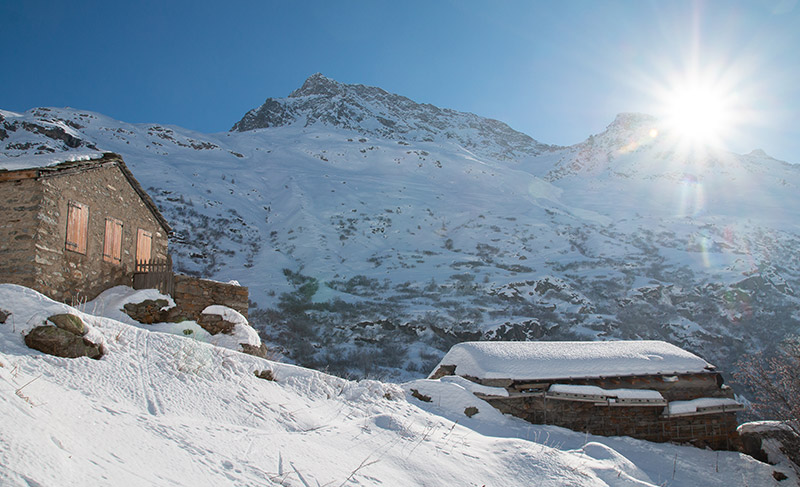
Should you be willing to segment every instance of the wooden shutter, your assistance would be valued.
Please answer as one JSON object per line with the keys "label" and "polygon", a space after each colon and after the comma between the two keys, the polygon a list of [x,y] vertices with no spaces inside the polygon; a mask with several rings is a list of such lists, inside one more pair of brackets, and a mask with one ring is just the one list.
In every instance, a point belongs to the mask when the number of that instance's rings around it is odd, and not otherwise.
{"label": "wooden shutter", "polygon": [[149,263],[151,259],[151,255],[152,233],[138,228],[137,241],[136,260],[137,264],[142,263]]}
{"label": "wooden shutter", "polygon": [[88,206],[77,202],[69,201],[68,204],[67,227],[66,244],[65,249],[84,254],[86,254],[88,233],[88,214],[89,210]]}
{"label": "wooden shutter", "polygon": [[106,220],[103,259],[108,262],[119,264],[121,263],[122,233],[123,222],[114,218],[107,218]]}

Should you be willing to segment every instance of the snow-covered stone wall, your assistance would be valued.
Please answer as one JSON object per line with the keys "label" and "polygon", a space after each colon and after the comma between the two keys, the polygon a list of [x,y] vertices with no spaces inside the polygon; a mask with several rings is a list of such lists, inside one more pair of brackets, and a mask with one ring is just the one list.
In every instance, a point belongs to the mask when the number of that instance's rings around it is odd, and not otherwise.
{"label": "snow-covered stone wall", "polygon": [[175,289],[173,295],[179,314],[194,319],[198,318],[206,307],[213,305],[223,305],[236,311],[247,318],[248,314],[249,294],[248,288],[230,283],[224,283],[183,275],[175,275]]}

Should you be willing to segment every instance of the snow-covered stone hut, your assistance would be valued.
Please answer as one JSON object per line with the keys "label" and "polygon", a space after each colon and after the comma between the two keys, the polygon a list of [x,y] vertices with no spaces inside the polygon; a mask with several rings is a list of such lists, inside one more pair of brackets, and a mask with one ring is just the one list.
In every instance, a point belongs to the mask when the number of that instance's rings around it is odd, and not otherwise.
{"label": "snow-covered stone hut", "polygon": [[0,282],[8,282],[29,287],[60,301],[76,301],[93,298],[108,287],[121,284],[131,285],[136,263],[148,263],[154,260],[166,260],[170,227],[151,199],[136,180],[119,155],[111,153],[99,153],[76,160],[52,164],[48,158],[19,161],[4,161],[0,166]]}
{"label": "snow-covered stone hut", "polygon": [[[0,282],[22,285],[62,302],[79,302],[92,299],[112,286],[157,287],[174,298],[176,305],[167,316],[147,316],[148,304],[130,312],[137,320],[150,323],[156,320],[198,319],[209,305],[225,305],[247,318],[249,295],[247,287],[181,275],[174,275],[168,253],[169,224],[118,154],[94,152],[72,156],[74,160],[54,160],[54,155],[21,159],[0,160]],[[161,274],[157,279],[136,279]]]}
{"label": "snow-covered stone hut", "polygon": [[429,378],[436,379],[448,375],[457,375],[482,385],[505,388],[508,396],[476,394],[499,410],[537,424],[549,424],[606,436],[627,436],[659,442],[667,441],[687,443],[719,449],[732,449],[738,446],[736,411],[742,408],[716,368],[698,356],[663,341],[608,341],[604,342],[467,342],[455,345],[445,356]]}

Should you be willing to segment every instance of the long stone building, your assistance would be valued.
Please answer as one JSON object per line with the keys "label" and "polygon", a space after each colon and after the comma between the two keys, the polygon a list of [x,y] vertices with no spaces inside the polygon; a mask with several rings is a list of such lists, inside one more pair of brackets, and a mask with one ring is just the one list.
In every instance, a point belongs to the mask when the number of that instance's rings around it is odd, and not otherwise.
{"label": "long stone building", "polygon": [[577,431],[606,436],[626,436],[658,442],[670,441],[717,449],[735,449],[739,446],[736,412],[743,409],[714,366],[697,356],[665,342],[657,341],[608,341],[604,342],[467,342],[455,345],[445,356],[429,378],[436,379],[448,375],[457,375],[482,385],[498,388],[499,394],[475,394],[505,414],[515,415],[532,423],[562,426]]}

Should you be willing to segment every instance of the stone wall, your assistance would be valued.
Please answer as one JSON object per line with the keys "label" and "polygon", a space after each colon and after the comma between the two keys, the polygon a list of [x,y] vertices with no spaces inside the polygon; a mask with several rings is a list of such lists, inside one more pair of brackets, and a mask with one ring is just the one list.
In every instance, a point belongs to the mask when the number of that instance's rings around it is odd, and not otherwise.
{"label": "stone wall", "polygon": [[558,381],[562,383],[592,385],[607,389],[646,389],[658,391],[668,401],[678,401],[689,400],[701,397],[733,398],[733,392],[730,388],[720,389],[723,382],[721,374],[714,372],[706,373],[682,374],[671,376],[653,375],[608,377],[567,381]]}
{"label": "stone wall", "polygon": [[[658,375],[644,375],[618,376],[587,378],[567,378],[540,380],[485,379],[469,376],[464,377],[472,381],[486,386],[506,388],[511,394],[536,390],[546,390],[553,384],[586,385],[596,386],[605,389],[643,389],[659,391],[666,401],[676,401],[689,400],[701,397],[726,398],[734,398],[733,390],[723,384],[723,378],[719,372],[709,371],[710,372],[679,374],[670,376]],[[455,374],[455,366],[449,365],[443,365],[432,375],[433,379]]]}
{"label": "stone wall", "polygon": [[562,379],[548,382],[548,386],[553,383],[576,385],[591,385],[606,389],[643,389],[659,391],[666,401],[678,401],[689,400],[701,397],[733,398],[733,392],[730,388],[721,389],[722,381],[721,375],[716,372],[707,372],[704,373],[680,374],[672,376],[653,375],[631,376],[620,376],[578,379]]}
{"label": "stone wall", "polygon": [[206,307],[212,305],[222,305],[234,309],[247,318],[248,317],[249,295],[248,288],[237,285],[217,282],[184,275],[175,275],[175,290],[172,296],[176,304],[178,314],[189,319],[197,320]]}
{"label": "stone wall", "polygon": [[42,197],[41,185],[36,180],[29,179],[17,181],[5,181],[0,183],[0,282],[17,284],[32,287],[34,279],[36,256],[34,237],[37,233],[39,208]]}
{"label": "stone wall", "polygon": [[523,396],[497,397],[479,396],[504,414],[510,414],[535,424],[547,424],[560,426],[576,431],[605,436],[625,436],[657,442],[691,443],[699,447],[733,450],[739,446],[739,439],[736,430],[738,424],[734,412],[724,412],[675,417],[661,416],[665,406],[621,406],[599,405],[589,402],[548,398],[543,395],[527,395]]}
{"label": "stone wall", "polygon": [[[75,172],[55,173],[39,179],[42,189],[39,218],[40,223],[36,237],[37,246],[37,273],[32,287],[54,299],[67,302],[78,302],[96,297],[103,290],[116,285],[131,285],[136,256],[136,244],[138,228],[148,231],[153,235],[151,255],[155,259],[165,259],[167,254],[167,236],[165,231],[133,188],[119,167],[114,164]],[[66,225],[69,200],[87,205],[89,209],[87,249],[85,255],[65,249]],[[103,249],[105,234],[105,223],[107,216],[123,221],[122,240],[122,263],[105,262],[103,258]]]}
{"label": "stone wall", "polygon": [[[718,449],[736,449],[739,444],[735,412],[719,412],[682,416],[662,416],[665,407],[661,405],[626,405],[599,403],[546,396],[546,392],[552,384],[589,385],[609,390],[620,389],[641,389],[658,391],[667,402],[691,400],[702,397],[734,398],[732,389],[722,386],[722,376],[717,372],[681,374],[670,376],[653,375],[633,376],[619,376],[573,379],[568,378],[533,381],[522,381],[507,379],[484,379],[473,377],[465,378],[483,385],[506,388],[510,397],[479,396],[505,414],[510,414],[536,424],[549,424],[598,435],[609,436],[626,436],[658,442],[692,443],[697,446]],[[453,374],[456,368],[452,366],[443,366],[431,377],[435,378]]]}

